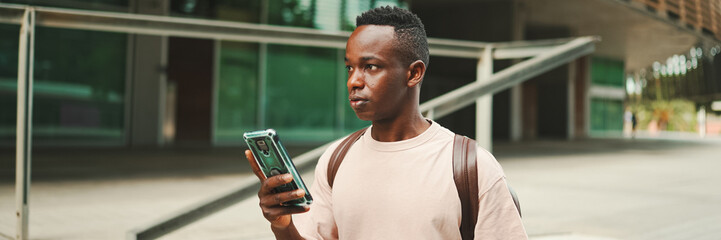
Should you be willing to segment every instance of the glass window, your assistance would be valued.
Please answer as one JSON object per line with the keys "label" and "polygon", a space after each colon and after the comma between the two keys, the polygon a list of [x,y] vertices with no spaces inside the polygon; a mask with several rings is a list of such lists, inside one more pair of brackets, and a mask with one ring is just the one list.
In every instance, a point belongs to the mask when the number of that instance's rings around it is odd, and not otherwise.
{"label": "glass window", "polygon": [[17,88],[17,71],[19,31],[20,29],[19,25],[12,25],[0,24],[0,145],[11,145],[15,143],[16,110]]}
{"label": "glass window", "polygon": [[[349,105],[345,85],[347,75],[341,65],[336,59],[341,50],[274,45],[268,45],[266,90],[259,97],[260,85],[258,60],[259,48],[257,44],[230,42],[221,42],[219,80],[217,89],[216,142],[231,143],[241,143],[243,132],[257,129],[263,126],[277,129],[284,139],[290,142],[318,142],[329,141],[369,125],[369,122],[359,120]],[[261,125],[257,116],[265,111],[265,120]],[[260,106],[259,102],[262,97],[266,105]]]}
{"label": "glass window", "polygon": [[623,128],[623,117],[624,111],[623,106],[623,102],[619,100],[615,100],[596,98],[591,99],[591,131],[596,133],[611,132],[620,132]]}
{"label": "glass window", "polygon": [[612,86],[620,87],[624,87],[625,78],[624,69],[624,62],[603,58],[598,57],[594,57],[592,61],[591,73],[592,77],[591,79],[593,84]]}
{"label": "glass window", "polygon": [[390,0],[386,1],[370,0],[284,0],[282,1],[269,1],[268,12],[268,23],[275,25],[291,26],[311,28],[326,30],[341,30],[350,31],[355,28],[355,18],[361,13],[374,7],[387,5],[407,8],[407,3],[402,0]]}
{"label": "glass window", "polygon": [[337,14],[333,14],[335,9],[338,9],[338,1],[330,1],[326,4],[317,5],[317,0],[310,1],[292,0],[284,0],[282,1],[269,1],[268,6],[268,23],[275,25],[291,26],[311,28],[315,28],[315,24],[314,20],[319,16],[329,22],[338,22],[338,18]]}
{"label": "glass window", "polygon": [[217,91],[217,110],[215,130],[215,135],[216,141],[225,142],[242,142],[242,136],[243,132],[257,128],[258,100],[257,102],[259,89],[258,84],[258,44],[231,42],[221,42],[220,61]]}
{"label": "glass window", "polygon": [[39,141],[48,140],[66,141],[71,140],[93,141],[104,140],[122,143],[124,134],[124,115],[127,34],[49,28],[38,28],[35,49],[34,79],[35,77],[33,123],[35,139]]}
{"label": "glass window", "polygon": [[266,115],[266,126],[277,129],[284,139],[292,141],[325,141],[334,139],[337,113],[336,109],[338,89],[337,71],[341,68],[337,58],[337,51],[333,49],[302,47],[278,45],[269,45],[267,57],[267,79],[265,95],[266,101],[265,109]]}
{"label": "glass window", "polygon": [[261,4],[261,0],[170,0],[170,11],[172,16],[189,17],[196,18],[215,19],[241,22],[256,23],[260,23]]}
{"label": "glass window", "polygon": [[[124,137],[124,106],[127,36],[123,34],[38,27],[35,46],[33,106],[33,142],[40,144],[49,143],[98,142],[109,142],[122,145]],[[3,50],[0,56],[0,92],[2,117],[0,117],[0,137],[5,142],[10,142],[14,139],[17,81],[17,45],[19,28],[15,26],[7,27],[3,26],[0,41],[0,46]]]}

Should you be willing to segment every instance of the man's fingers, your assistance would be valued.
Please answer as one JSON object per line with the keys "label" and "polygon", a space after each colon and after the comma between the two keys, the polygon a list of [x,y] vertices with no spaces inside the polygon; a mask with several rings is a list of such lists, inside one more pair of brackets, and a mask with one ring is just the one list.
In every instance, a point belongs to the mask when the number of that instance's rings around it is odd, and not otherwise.
{"label": "man's fingers", "polygon": [[286,215],[302,213],[309,211],[310,207],[308,206],[277,206],[279,207],[267,208],[263,208],[263,214],[265,218],[271,221],[275,220],[280,217]]}
{"label": "man's fingers", "polygon": [[246,150],[245,153],[246,158],[249,162],[252,169],[254,173],[261,181],[261,182],[265,180],[265,177],[260,168],[257,162],[256,162],[252,153],[250,150]]}
{"label": "man's fingers", "polygon": [[297,199],[305,196],[305,192],[301,189],[297,189],[297,190],[280,193],[266,195],[261,197],[260,202],[261,207],[271,207],[278,206],[282,203]]}
{"label": "man's fingers", "polygon": [[262,183],[260,192],[258,193],[261,195],[266,194],[270,194],[274,188],[278,187],[291,182],[293,179],[291,174],[282,174],[274,176],[268,178]]}

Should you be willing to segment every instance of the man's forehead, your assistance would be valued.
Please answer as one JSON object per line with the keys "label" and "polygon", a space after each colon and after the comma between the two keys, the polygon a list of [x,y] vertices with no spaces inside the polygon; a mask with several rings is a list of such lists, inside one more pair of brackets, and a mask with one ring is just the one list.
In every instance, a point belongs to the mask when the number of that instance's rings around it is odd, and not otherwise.
{"label": "man's forehead", "polygon": [[363,25],[356,28],[351,35],[349,39],[352,38],[367,37],[373,39],[384,39],[384,40],[393,38],[395,33],[393,26],[383,25]]}
{"label": "man's forehead", "polygon": [[347,41],[346,52],[355,51],[374,51],[390,50],[393,46],[392,42],[395,33],[393,26],[377,25],[364,25],[355,29]]}

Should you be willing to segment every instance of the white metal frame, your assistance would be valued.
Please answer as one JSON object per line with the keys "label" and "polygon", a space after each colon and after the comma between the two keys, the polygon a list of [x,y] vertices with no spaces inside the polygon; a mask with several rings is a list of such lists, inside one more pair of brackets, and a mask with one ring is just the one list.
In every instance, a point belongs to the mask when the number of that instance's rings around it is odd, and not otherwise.
{"label": "white metal frame", "polygon": [[[171,36],[261,43],[261,47],[267,44],[277,44],[344,49],[349,32],[329,31],[255,24],[149,15],[38,7],[0,3],[0,23],[21,24],[18,75],[17,169],[18,181],[16,188],[18,195],[18,239],[27,239],[28,226],[27,215],[28,192],[30,185],[31,116],[32,104],[33,30],[35,25],[49,27],[164,36]],[[565,39],[491,43],[429,38],[430,54],[436,56],[479,59],[479,80],[421,104],[420,110],[428,118],[437,119],[476,102],[480,98],[509,88],[549,70],[594,52],[594,42],[600,40],[594,36]],[[254,177],[248,177],[241,186],[226,193],[182,210],[158,220],[152,224],[140,227],[128,232],[128,239],[154,239],[228,207],[255,194],[260,184]],[[330,144],[329,143],[293,158],[296,166],[301,169],[308,169]],[[492,73],[492,59],[524,59],[528,59],[496,73]]]}
{"label": "white metal frame", "polygon": [[18,88],[17,93],[17,111],[16,134],[16,214],[17,218],[16,239],[28,240],[29,206],[30,181],[32,134],[33,80],[34,40],[35,19],[35,11],[30,7],[25,9],[22,18],[19,39],[17,84]]}

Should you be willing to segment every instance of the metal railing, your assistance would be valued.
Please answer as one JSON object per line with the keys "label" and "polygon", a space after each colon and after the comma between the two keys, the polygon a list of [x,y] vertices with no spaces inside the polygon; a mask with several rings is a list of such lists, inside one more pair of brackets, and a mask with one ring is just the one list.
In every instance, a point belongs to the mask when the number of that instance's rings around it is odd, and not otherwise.
{"label": "metal railing", "polygon": [[[117,13],[29,6],[10,4],[0,4],[0,23],[21,24],[19,53],[17,143],[16,155],[18,178],[16,187],[18,211],[17,239],[28,239],[27,196],[30,185],[30,165],[31,133],[30,116],[32,101],[33,32],[36,26],[164,36],[184,37],[331,48],[343,49],[350,32],[327,31],[299,28],[274,26],[223,21],[123,13]],[[481,97],[506,89],[547,71],[594,52],[595,37],[580,37],[580,38],[492,43],[429,38],[430,55],[477,59],[486,63],[495,59],[528,59],[496,73],[483,75],[489,77],[462,87],[421,104],[420,109],[428,118],[437,119],[473,103]],[[164,217],[151,224],[128,231],[127,239],[153,239],[180,228],[256,194],[260,182],[253,176],[246,179],[235,189]],[[330,144],[329,143],[293,158],[296,165],[301,171],[309,169]],[[489,68],[489,63],[482,68]]]}
{"label": "metal railing", "polygon": [[[479,97],[501,91],[583,56],[590,54],[594,51],[594,43],[599,39],[595,37],[580,37],[564,44],[550,48],[546,51],[531,58],[492,75],[485,81],[481,82],[477,81],[437,97],[420,105],[420,109],[425,116],[431,119],[436,119],[447,115],[457,110],[474,103]],[[154,239],[198,220],[204,217],[226,208],[249,197],[255,196],[261,184],[255,176],[251,176],[240,186],[233,190],[170,215],[146,226],[132,230],[128,235],[128,239]],[[313,167],[315,162],[330,145],[330,142],[293,158],[296,167],[302,171]]]}

